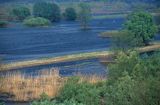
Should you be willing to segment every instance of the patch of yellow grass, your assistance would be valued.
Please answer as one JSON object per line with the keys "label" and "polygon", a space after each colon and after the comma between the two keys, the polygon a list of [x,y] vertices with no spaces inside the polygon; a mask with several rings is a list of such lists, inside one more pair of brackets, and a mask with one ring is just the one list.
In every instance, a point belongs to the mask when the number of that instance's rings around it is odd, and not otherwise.
{"label": "patch of yellow grass", "polygon": [[2,64],[1,68],[0,69],[1,71],[8,70],[16,69],[20,68],[29,67],[43,65],[56,63],[65,62],[74,61],[81,60],[90,59],[97,58],[101,57],[110,56],[112,55],[110,51],[99,51],[95,52],[83,53],[78,54],[74,54],[62,56],[50,58],[45,58],[33,60],[26,61],[14,62],[7,64]]}
{"label": "patch of yellow grass", "polygon": [[101,76],[95,75],[79,75],[80,77],[80,82],[85,81],[89,82],[89,83],[93,84],[104,81],[107,79]]}
{"label": "patch of yellow grass", "polygon": [[[9,74],[5,76],[0,79],[0,94],[4,93],[8,93],[14,96],[15,97],[11,97],[11,100],[18,101],[27,101],[37,99],[39,99],[41,94],[44,93],[45,93],[50,97],[54,98],[58,93],[61,88],[67,80],[68,77],[61,77],[59,74],[59,70],[55,68],[48,70],[42,70],[39,74],[39,75],[35,77],[36,76],[26,76],[23,74],[19,73]],[[104,78],[96,75],[92,75],[88,76],[80,75],[78,74],[79,78],[80,76],[80,81],[86,81],[90,83],[96,83],[101,81],[105,79]]]}
{"label": "patch of yellow grass", "polygon": [[48,96],[52,97],[56,96],[60,88],[65,80],[65,78],[61,78],[57,69],[51,69],[50,71],[46,70],[46,71],[41,73],[38,77],[34,77],[32,76],[26,77],[20,73],[13,74],[3,77],[0,82],[0,92],[9,93],[14,95],[13,100],[18,101],[26,101],[35,99],[39,98],[39,97],[44,91]]}
{"label": "patch of yellow grass", "polygon": [[116,30],[110,30],[112,31],[108,31],[100,33],[100,35],[98,36],[105,38],[110,38],[119,34],[120,34],[120,31]]}

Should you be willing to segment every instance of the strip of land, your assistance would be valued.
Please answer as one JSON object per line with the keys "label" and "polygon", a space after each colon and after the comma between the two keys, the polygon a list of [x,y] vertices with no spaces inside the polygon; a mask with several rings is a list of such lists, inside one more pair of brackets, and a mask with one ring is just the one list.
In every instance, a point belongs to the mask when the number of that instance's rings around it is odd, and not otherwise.
{"label": "strip of land", "polygon": [[[97,52],[93,52],[85,53],[75,54],[62,56],[49,58],[45,58],[33,60],[25,61],[15,62],[6,64],[2,64],[1,67],[1,71],[3,71],[17,69],[28,67],[30,67],[44,65],[58,63],[65,62],[76,61],[80,60],[93,59],[105,57],[105,58],[114,56],[114,53],[110,51],[99,51]],[[154,44],[146,47],[138,48],[137,49],[138,52],[141,53],[153,51],[158,50],[160,49],[160,43],[156,43],[158,44]]]}

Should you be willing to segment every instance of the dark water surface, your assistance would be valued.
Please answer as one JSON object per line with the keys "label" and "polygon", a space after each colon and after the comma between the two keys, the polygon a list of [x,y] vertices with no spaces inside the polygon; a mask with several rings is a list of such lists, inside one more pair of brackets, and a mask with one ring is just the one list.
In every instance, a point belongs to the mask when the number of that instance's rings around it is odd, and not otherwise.
{"label": "dark water surface", "polygon": [[20,60],[33,59],[43,57],[47,57],[75,53],[93,51],[106,49],[109,45],[110,42],[109,39],[102,39],[97,35],[101,32],[108,30],[119,29],[124,21],[124,19],[106,19],[104,20],[93,20],[91,23],[91,27],[92,29],[88,31],[84,31],[80,30],[80,28],[78,22],[63,22],[55,24],[51,27],[45,28],[27,28],[20,24],[13,24],[8,28],[6,28],[0,29],[0,51],[1,55],[3,55],[5,61],[9,62],[14,61]]}
{"label": "dark water surface", "polygon": [[[85,52],[104,50],[108,49],[110,45],[110,40],[108,39],[103,39],[98,36],[99,33],[107,30],[111,30],[120,29],[125,20],[122,18],[119,18],[115,19],[100,19],[94,20],[90,23],[91,29],[92,30],[84,31],[80,30],[80,26],[79,26],[78,22],[63,22],[57,23],[50,27],[42,28],[32,28],[26,27],[21,24],[17,23],[11,23],[10,27],[8,28],[1,28],[0,31],[0,53],[3,58],[4,63],[5,62],[11,62],[16,61],[33,59],[63,55],[76,53]],[[98,73],[100,70],[102,75],[105,70],[103,66],[97,61],[99,60],[88,60],[86,61],[81,61],[65,63],[50,65],[27,68],[26,68],[20,71],[23,72],[28,73],[33,73],[37,70],[43,69],[45,68],[58,67],[61,71],[59,72],[63,75],[70,75],[73,73],[81,72],[86,74],[91,73]]]}
{"label": "dark water surface", "polygon": [[[125,19],[121,18],[116,18],[118,19],[101,19],[93,20],[90,22],[91,30],[85,31],[80,30],[80,26],[79,26],[78,22],[65,22],[65,21],[58,23],[52,24],[54,25],[50,27],[40,28],[32,28],[26,27],[19,23],[11,23],[10,27],[6,28],[0,28],[0,54],[3,59],[3,61],[8,63],[9,62],[20,61],[40,58],[51,57],[70,54],[85,52],[96,51],[105,50],[109,48],[110,44],[110,39],[103,39],[98,36],[100,32],[106,31],[109,30],[114,30],[121,29]],[[36,71],[47,68],[57,67],[60,69],[60,73],[63,75],[71,75],[75,73],[80,72],[86,74],[93,73],[100,74],[104,74],[105,70],[105,67],[104,67],[100,64],[98,60],[87,60],[83,61],[80,61],[64,63],[55,64],[35,67],[20,69],[18,70],[20,71],[28,74],[36,74]],[[160,39],[160,35],[156,37],[156,39]]]}

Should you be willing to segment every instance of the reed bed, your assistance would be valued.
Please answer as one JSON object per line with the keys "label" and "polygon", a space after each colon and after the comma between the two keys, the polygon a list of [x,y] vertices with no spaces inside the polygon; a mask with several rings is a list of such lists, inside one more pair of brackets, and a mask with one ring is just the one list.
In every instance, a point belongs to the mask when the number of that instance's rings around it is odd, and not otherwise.
{"label": "reed bed", "polygon": [[[37,99],[39,99],[41,94],[44,93],[45,93],[50,97],[54,98],[58,93],[61,88],[67,80],[68,77],[61,77],[57,68],[53,68],[49,70],[43,70],[37,75],[39,76],[27,76],[23,74],[19,73],[10,74],[3,76],[2,77],[0,80],[0,94],[6,93],[13,97],[11,97],[8,99],[6,100],[19,101],[29,101]],[[95,75],[86,76],[78,74],[79,78],[80,76],[80,81],[86,81],[90,83],[96,83],[100,81],[104,80],[104,78],[99,76]]]}
{"label": "reed bed", "polygon": [[48,96],[52,97],[56,96],[58,92],[65,80],[65,78],[62,78],[60,77],[58,69],[54,69],[48,70],[39,74],[40,75],[35,77],[33,76],[27,76],[27,77],[23,74],[19,73],[13,74],[9,74],[3,77],[2,78],[0,82],[0,92],[4,93],[8,93],[14,96],[10,98],[12,98],[15,101],[26,101],[36,99],[38,99],[42,93],[46,93]]}

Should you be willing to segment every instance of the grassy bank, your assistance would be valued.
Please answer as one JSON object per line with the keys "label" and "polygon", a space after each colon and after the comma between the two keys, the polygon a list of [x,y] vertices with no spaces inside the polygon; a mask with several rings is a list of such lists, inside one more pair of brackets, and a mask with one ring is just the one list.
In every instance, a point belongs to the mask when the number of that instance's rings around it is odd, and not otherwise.
{"label": "grassy bank", "polygon": [[[85,53],[75,54],[62,56],[50,58],[44,58],[35,60],[25,61],[15,62],[7,64],[2,64],[1,67],[1,71],[16,69],[27,67],[30,67],[44,65],[57,63],[64,62],[75,61],[88,59],[101,58],[106,57],[104,58],[110,57],[114,55],[114,53],[109,51],[100,51],[98,52],[93,52]],[[154,44],[146,47],[138,48],[137,49],[140,53],[152,51],[160,49],[160,44],[158,43],[156,44]]]}
{"label": "grassy bank", "polygon": [[21,68],[28,67],[43,65],[56,63],[65,62],[74,61],[81,60],[90,59],[102,57],[111,56],[112,54],[111,52],[107,51],[101,51],[99,52],[95,52],[85,53],[75,54],[62,56],[49,58],[45,58],[34,60],[27,61],[15,62],[8,64],[2,64],[1,68],[2,72],[4,70],[8,70]]}

